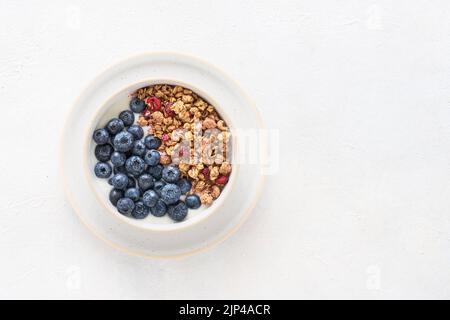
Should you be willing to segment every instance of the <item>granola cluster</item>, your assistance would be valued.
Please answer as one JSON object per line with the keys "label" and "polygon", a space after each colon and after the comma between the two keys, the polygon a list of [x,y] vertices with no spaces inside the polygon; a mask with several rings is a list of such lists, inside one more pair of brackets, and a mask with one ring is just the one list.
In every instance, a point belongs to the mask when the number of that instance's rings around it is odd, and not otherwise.
{"label": "granola cluster", "polygon": [[160,84],[138,89],[135,93],[136,97],[145,102],[146,107],[136,122],[142,127],[146,127],[149,133],[161,139],[162,143],[159,149],[162,164],[177,164],[182,174],[191,179],[192,183],[191,193],[197,193],[202,203],[206,205],[210,204],[219,197],[223,188],[227,183],[231,172],[230,155],[230,132],[225,122],[220,116],[213,106],[193,91],[183,87],[164,84]]}

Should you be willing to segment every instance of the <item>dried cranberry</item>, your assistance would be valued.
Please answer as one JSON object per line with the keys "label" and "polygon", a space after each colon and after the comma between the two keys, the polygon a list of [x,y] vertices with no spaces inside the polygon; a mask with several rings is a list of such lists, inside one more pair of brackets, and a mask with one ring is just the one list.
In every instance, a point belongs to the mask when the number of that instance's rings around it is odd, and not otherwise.
{"label": "dried cranberry", "polygon": [[203,168],[201,172],[207,180],[208,178],[209,180],[209,176],[210,172],[208,167],[204,167],[206,168]]}
{"label": "dried cranberry", "polygon": [[161,108],[161,103],[159,98],[155,97],[150,97],[146,99],[145,102],[149,107],[151,111],[159,111]]}
{"label": "dried cranberry", "polygon": [[175,113],[171,108],[171,106],[174,104],[172,103],[167,103],[164,108],[164,112],[166,117],[171,117],[175,115]]}
{"label": "dried cranberry", "polygon": [[228,177],[226,176],[221,175],[216,179],[216,183],[220,185],[224,185],[227,184],[228,180]]}
{"label": "dried cranberry", "polygon": [[147,119],[149,119],[151,115],[151,112],[148,108],[146,109],[142,112],[142,116]]}
{"label": "dried cranberry", "polygon": [[178,152],[179,157],[183,157],[185,154],[186,153],[187,155],[186,149],[184,148],[180,148]]}
{"label": "dried cranberry", "polygon": [[169,140],[169,135],[167,134],[163,134],[162,136],[162,140],[165,142]]}

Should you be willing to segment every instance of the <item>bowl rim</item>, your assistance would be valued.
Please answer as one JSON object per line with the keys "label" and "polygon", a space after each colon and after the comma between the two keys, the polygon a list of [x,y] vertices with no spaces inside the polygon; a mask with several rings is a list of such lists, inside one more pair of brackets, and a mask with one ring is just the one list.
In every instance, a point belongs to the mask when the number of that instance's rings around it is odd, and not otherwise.
{"label": "bowl rim", "polygon": [[[153,78],[155,79],[147,79],[136,81],[123,87],[107,98],[93,114],[90,121],[93,125],[88,127],[84,135],[84,141],[83,154],[84,162],[83,166],[84,170],[84,176],[91,190],[99,203],[111,214],[122,223],[125,223],[133,227],[147,231],[166,232],[171,232],[189,228],[207,219],[216,212],[221,207],[228,196],[238,176],[240,166],[238,162],[233,160],[238,158],[239,150],[239,143],[234,137],[235,128],[224,109],[219,102],[212,98],[203,90],[183,81],[172,79]],[[214,106],[220,115],[225,121],[230,130],[231,136],[231,159],[232,171],[229,177],[229,181],[222,191],[220,195],[211,205],[207,207],[201,212],[193,217],[184,220],[180,222],[162,223],[144,223],[145,219],[134,219],[120,214],[117,210],[108,200],[107,194],[103,197],[99,194],[97,189],[94,185],[95,176],[91,167],[91,146],[96,143],[92,141],[92,133],[97,127],[99,122],[107,111],[109,106],[123,94],[129,92],[131,88],[135,87],[140,88],[160,84],[179,85],[192,91]]]}
{"label": "bowl rim", "polygon": [[[226,233],[220,237],[204,245],[192,250],[182,253],[170,255],[162,255],[145,253],[139,250],[134,250],[115,242],[101,234],[95,227],[91,225],[81,212],[82,210],[70,189],[65,171],[64,161],[65,157],[64,150],[64,141],[67,126],[72,115],[75,111],[75,107],[79,102],[83,94],[96,82],[115,67],[128,61],[145,57],[152,57],[169,56],[182,58],[202,64],[213,70],[222,77],[234,85],[241,95],[247,100],[249,107],[253,110],[255,117],[260,129],[266,130],[267,127],[254,101],[238,83],[219,67],[190,53],[171,51],[147,51],[136,54],[128,55],[126,57],[118,59],[104,67],[90,80],[85,83],[79,93],[73,100],[64,115],[64,119],[60,130],[59,153],[59,162],[58,171],[63,191],[73,210],[83,225],[97,238],[109,246],[123,253],[136,257],[150,259],[173,260],[186,258],[210,250],[223,242],[233,235],[245,223],[256,206],[257,202],[260,197],[266,181],[266,175],[261,174],[252,200],[243,210],[241,219]],[[268,146],[266,139],[261,139],[260,144],[266,151]],[[267,162],[267,153],[262,153],[263,160]]]}

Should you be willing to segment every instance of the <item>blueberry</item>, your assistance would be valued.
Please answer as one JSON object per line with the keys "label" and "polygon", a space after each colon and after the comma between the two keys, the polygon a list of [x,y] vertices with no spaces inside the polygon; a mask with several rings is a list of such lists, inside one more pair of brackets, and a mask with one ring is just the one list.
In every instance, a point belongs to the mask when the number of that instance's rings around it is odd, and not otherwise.
{"label": "blueberry", "polygon": [[126,198],[130,198],[131,200],[135,201],[135,202],[139,200],[140,196],[140,192],[138,188],[130,188],[126,190],[124,195],[125,195]]}
{"label": "blueberry", "polygon": [[146,206],[151,207],[155,206],[159,198],[158,194],[153,190],[148,190],[143,194],[142,199],[143,202]]}
{"label": "blueberry", "polygon": [[148,207],[146,207],[142,201],[139,201],[135,203],[135,205],[134,209],[131,213],[132,217],[133,217],[136,219],[143,219],[148,216],[150,211]]}
{"label": "blueberry", "polygon": [[186,196],[185,201],[185,202],[188,208],[195,209],[199,208],[201,206],[201,202],[199,196],[195,194],[193,194]]}
{"label": "blueberry", "polygon": [[154,178],[149,174],[142,174],[138,179],[138,185],[142,191],[146,191],[154,186]]}
{"label": "blueberry", "polygon": [[165,215],[167,211],[167,207],[165,203],[161,200],[158,200],[156,204],[152,207],[150,209],[151,214],[157,217],[161,217]]}
{"label": "blueberry", "polygon": [[127,215],[131,214],[135,207],[135,205],[133,201],[131,199],[127,198],[120,198],[117,203],[117,207],[118,211],[122,214]]}
{"label": "blueberry", "polygon": [[128,181],[127,188],[135,188],[136,186],[136,182],[133,176],[132,175],[128,175]]}
{"label": "blueberry", "polygon": [[153,190],[160,196],[161,196],[161,192],[163,188],[166,184],[164,181],[160,180],[161,181],[156,181],[154,184]]}
{"label": "blueberry", "polygon": [[106,128],[111,135],[114,135],[118,133],[124,129],[124,124],[122,120],[115,118],[108,122]]}
{"label": "blueberry", "polygon": [[111,161],[113,165],[119,167],[124,165],[126,161],[126,155],[123,153],[116,151],[112,153],[111,157]]}
{"label": "blueberry", "polygon": [[135,117],[133,112],[129,110],[124,110],[126,111],[122,111],[119,115],[119,119],[124,123],[124,126],[130,126],[134,123]]}
{"label": "blueberry", "polygon": [[112,186],[112,178],[109,178],[108,180],[108,184]]}
{"label": "blueberry", "polygon": [[188,211],[188,208],[184,202],[180,201],[177,204],[169,206],[168,210],[168,214],[170,218],[177,222],[184,220],[187,215]]}
{"label": "blueberry", "polygon": [[141,100],[135,97],[130,102],[130,109],[135,113],[140,113],[145,109],[145,105],[144,101]]}
{"label": "blueberry", "polygon": [[147,149],[143,142],[141,140],[137,140],[136,142],[135,140],[132,151],[133,155],[137,155],[142,157],[146,153]]}
{"label": "blueberry", "polygon": [[119,199],[123,198],[124,194],[122,190],[114,189],[112,189],[109,194],[109,199],[111,203],[115,206],[116,206]]}
{"label": "blueberry", "polygon": [[113,169],[113,173],[115,174],[119,173],[123,173],[126,174],[126,171],[125,166],[115,166]]}
{"label": "blueberry", "polygon": [[102,145],[96,145],[94,153],[95,153],[95,157],[100,161],[105,162],[105,161],[109,161],[111,156],[113,152],[114,151],[112,146],[109,144],[106,144]]}
{"label": "blueberry", "polygon": [[181,191],[179,187],[177,185],[173,184],[166,184],[161,190],[161,199],[167,204],[172,204],[176,203],[179,199],[181,195]]}
{"label": "blueberry", "polygon": [[180,176],[180,172],[178,168],[176,166],[171,165],[164,167],[164,168],[162,172],[162,177],[166,182],[171,183],[172,183],[178,180]]}
{"label": "blueberry", "polygon": [[108,163],[104,162],[98,162],[95,166],[94,170],[95,174],[98,178],[108,178],[111,176],[112,170],[111,166]]}
{"label": "blueberry", "polygon": [[116,150],[117,151],[122,152],[126,152],[131,150],[133,146],[134,140],[134,136],[130,133],[125,131],[119,133],[114,137],[113,144]]}
{"label": "blueberry", "polygon": [[125,167],[128,173],[133,175],[135,176],[139,176],[145,169],[145,163],[143,159],[138,156],[130,156],[132,157],[128,158],[125,164]]}
{"label": "blueberry", "polygon": [[144,158],[145,162],[150,166],[155,166],[159,164],[160,158],[160,153],[156,150],[150,150],[145,154]]}
{"label": "blueberry", "polygon": [[126,130],[133,135],[136,140],[139,140],[143,138],[144,134],[144,132],[141,126],[137,125],[132,125]]}
{"label": "blueberry", "polygon": [[147,135],[144,140],[144,142],[148,149],[155,149],[155,150],[159,148],[161,144],[161,140],[158,138],[152,135]]}
{"label": "blueberry", "polygon": [[152,167],[150,167],[147,169],[148,173],[153,176],[156,180],[160,180],[162,177],[162,171],[164,167],[160,164],[157,165]]}
{"label": "blueberry", "polygon": [[98,129],[94,131],[93,135],[93,139],[97,144],[102,145],[107,143],[110,135],[106,129]]}
{"label": "blueberry", "polygon": [[182,194],[184,194],[191,190],[192,184],[189,179],[185,178],[183,178],[179,180],[178,179],[177,184],[180,189]]}
{"label": "blueberry", "polygon": [[111,181],[114,188],[122,190],[126,189],[129,181],[128,176],[123,173],[118,173],[113,176]]}

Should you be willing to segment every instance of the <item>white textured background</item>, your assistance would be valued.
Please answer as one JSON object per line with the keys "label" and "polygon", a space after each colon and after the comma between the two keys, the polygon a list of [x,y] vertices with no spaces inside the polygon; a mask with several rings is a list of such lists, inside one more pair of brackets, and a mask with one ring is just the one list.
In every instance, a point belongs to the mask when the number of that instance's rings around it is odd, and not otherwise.
{"label": "white textured background", "polygon": [[[0,0],[0,106],[2,124],[0,130],[0,298],[416,298],[450,298],[450,1],[360,1],[135,1],[26,1]],[[280,171],[269,178],[263,196],[250,220],[231,238],[211,251],[182,260],[150,260],[131,257],[115,251],[92,236],[77,219],[63,195],[58,174],[58,145],[63,118],[71,104],[85,85],[108,65],[133,54],[158,50],[171,50],[194,54],[224,69],[253,97],[268,126],[280,130]]]}

